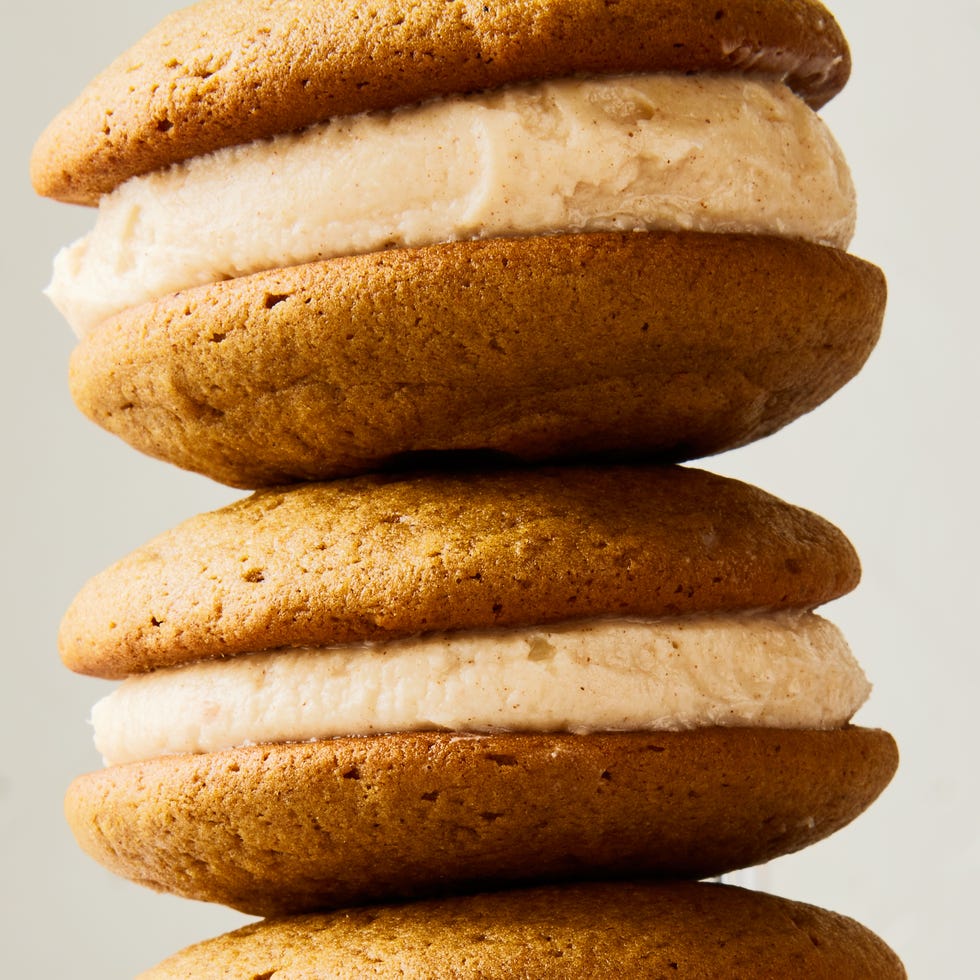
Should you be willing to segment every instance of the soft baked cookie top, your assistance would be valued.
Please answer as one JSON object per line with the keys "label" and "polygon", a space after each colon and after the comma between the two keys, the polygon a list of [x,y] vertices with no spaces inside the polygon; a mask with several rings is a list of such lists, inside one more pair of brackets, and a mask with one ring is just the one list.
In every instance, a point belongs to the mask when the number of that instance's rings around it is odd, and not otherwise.
{"label": "soft baked cookie top", "polygon": [[358,0],[210,0],[171,15],[96,78],[75,102],[57,116],[36,144],[30,167],[36,191],[67,202],[90,204],[128,178],[223,147],[294,130],[336,116],[408,104],[450,93],[467,92],[545,77],[636,72],[744,71],[782,78],[812,106],[819,107],[843,87],[851,69],[845,37],[827,10],[815,0],[686,0],[544,0],[485,3],[478,0],[379,0],[370,4]]}
{"label": "soft baked cookie top", "polygon": [[577,467],[418,475],[388,474],[259,493],[223,509],[194,518],[149,543],[89,582],[66,614],[59,640],[66,665],[80,672],[111,678],[186,662],[278,648],[376,640],[440,630],[519,626],[607,616],[655,616],[817,606],[852,589],[860,576],[858,558],[844,535],[823,519],[750,486],[698,470],[675,467],[619,466]]}

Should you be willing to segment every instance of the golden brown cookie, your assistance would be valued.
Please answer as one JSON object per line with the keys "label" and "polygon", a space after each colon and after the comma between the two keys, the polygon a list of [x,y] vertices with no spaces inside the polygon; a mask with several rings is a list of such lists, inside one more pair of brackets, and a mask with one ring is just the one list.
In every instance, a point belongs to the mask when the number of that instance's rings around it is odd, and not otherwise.
{"label": "golden brown cookie", "polygon": [[81,672],[112,678],[191,661],[280,648],[385,639],[428,631],[529,625],[605,616],[658,616],[771,608],[811,608],[847,592],[858,582],[859,561],[847,539],[826,520],[745,484],[691,468],[639,466],[570,467],[375,476],[261,492],[223,509],[191,519],[154,540],[92,580],[75,599],[61,626],[61,650],[68,667]]}
{"label": "golden brown cookie", "polygon": [[357,256],[267,272],[178,293],[113,317],[83,337],[71,360],[71,385],[75,400],[88,417],[142,451],[235,486],[255,487],[376,470],[409,453],[437,450],[492,450],[530,461],[587,454],[636,454],[679,460],[712,454],[767,435],[817,406],[858,372],[878,338],[885,304],[885,281],[877,268],[834,249],[795,241],[752,236],[646,233],[581,235],[465,242]]}
{"label": "golden brown cookie", "polygon": [[[292,912],[512,882],[630,875],[705,876],[766,860],[824,837],[858,815],[884,788],[897,765],[894,741],[883,732],[848,727],[826,732],[704,728],[684,733],[472,735],[432,731],[244,747],[197,755],[170,755],[106,769],[75,781],[67,800],[68,818],[83,847],[114,871],[148,885],[262,914]],[[379,475],[265,492],[195,519],[160,537],[93,581],[76,600],[62,627],[63,654],[75,669],[111,676],[262,650],[600,617],[639,617],[814,606],[852,588],[859,574],[857,559],[843,535],[823,520],[744,484],[681,467],[577,467]]]}
{"label": "golden brown cookie", "polygon": [[413,103],[444,94],[474,91],[527,80],[587,73],[674,72],[743,70],[783,78],[815,107],[844,87],[851,66],[846,42],[831,15],[817,0],[770,0],[762,7],[753,0],[623,0],[542,0],[486,4],[475,0],[380,0],[366,7],[361,0],[268,2],[264,0],[212,0],[171,15],[91,83],[84,93],[55,119],[38,142],[32,160],[32,177],[38,192],[70,202],[90,204],[126,179],[222,147],[294,130],[336,116]]}
{"label": "golden brown cookie", "polygon": [[577,735],[415,733],[243,748],[211,754],[174,756],[110,768],[76,779],[67,795],[67,817],[82,847],[116,873],[157,889],[232,906],[256,915],[279,914],[512,883],[616,876],[705,877],[768,860],[826,837],[862,812],[889,782],[898,761],[894,741],[884,732],[858,728],[821,732],[710,728],[687,732]]}
{"label": "golden brown cookie", "polygon": [[[181,292],[119,313],[91,329],[72,361],[75,399],[90,417],[143,451],[236,486],[255,487],[376,470],[409,453],[452,450],[501,452],[529,462],[610,453],[674,461],[704,456],[763,437],[819,404],[856,373],[872,348],[881,325],[885,287],[879,270],[823,246],[721,235],[557,235],[547,238],[442,245],[277,269]],[[849,71],[847,44],[832,17],[816,0],[772,0],[762,12],[755,3],[660,0],[537,0],[533,3],[383,2],[364,10],[360,2],[229,3],[217,0],[171,16],[105,72],[48,129],[35,150],[32,172],[41,193],[89,204],[124,180],[220,148],[291,131],[324,119],[551,77],[634,72],[748,72],[785,81],[815,106],[842,87]],[[262,264],[288,263],[274,254]]]}
{"label": "golden brown cookie", "polygon": [[433,977],[506,978],[657,978],[820,980],[901,980],[907,975],[896,955],[882,940],[853,920],[813,906],[729,886],[688,883],[621,882],[545,887],[261,922],[186,949],[142,975],[143,980],[198,980],[203,977],[236,980],[382,977],[421,980]]}

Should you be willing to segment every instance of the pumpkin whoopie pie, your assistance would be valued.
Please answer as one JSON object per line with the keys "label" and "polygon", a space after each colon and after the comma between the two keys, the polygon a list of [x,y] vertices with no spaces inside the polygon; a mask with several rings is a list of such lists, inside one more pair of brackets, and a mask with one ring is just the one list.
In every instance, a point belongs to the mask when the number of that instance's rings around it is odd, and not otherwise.
{"label": "pumpkin whoopie pie", "polygon": [[264,921],[188,948],[141,975],[143,980],[197,980],[202,977],[247,980],[273,976],[278,980],[375,977],[426,980],[432,977],[475,978],[611,978],[778,978],[782,980],[901,980],[907,975],[897,957],[878,937],[851,919],[808,905],[720,884],[623,882],[582,884],[425,901],[403,906],[390,905]]}
{"label": "pumpkin whoopie pie", "polygon": [[384,474],[263,492],[166,533],[93,580],[70,608],[60,633],[64,658],[75,671],[128,680],[93,712],[97,743],[110,765],[73,783],[66,807],[81,845],[114,871],[154,887],[269,916],[521,882],[631,876],[704,877],[761,862],[821,839],[863,811],[890,780],[898,758],[890,735],[849,725],[869,687],[836,629],[811,610],[854,587],[858,562],[843,534],[821,519],[741,483],[692,469],[633,465]]}
{"label": "pumpkin whoopie pie", "polygon": [[858,371],[879,336],[885,290],[880,270],[846,253],[854,218],[853,189],[841,154],[813,110],[844,86],[850,67],[847,45],[831,15],[816,0],[688,0],[537,0],[533,3],[406,2],[212,0],[171,16],[100,76],[41,136],[31,166],[38,191],[68,201],[101,205],[95,231],[59,256],[51,293],[81,334],[71,368],[73,396],[88,416],[146,452],[237,486],[253,487],[372,471],[410,454],[441,450],[489,450],[532,461],[578,456],[643,455],[672,460],[700,457],[767,435],[823,401]]}

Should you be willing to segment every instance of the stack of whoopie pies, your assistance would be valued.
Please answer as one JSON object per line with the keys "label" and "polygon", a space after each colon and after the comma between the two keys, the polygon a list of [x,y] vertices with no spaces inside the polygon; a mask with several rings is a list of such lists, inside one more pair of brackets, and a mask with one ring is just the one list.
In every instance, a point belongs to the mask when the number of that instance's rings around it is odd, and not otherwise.
{"label": "stack of whoopie pies", "polygon": [[59,254],[50,293],[79,333],[70,382],[81,409],[140,450],[256,494],[162,535],[88,583],[63,620],[62,655],[72,670],[124,681],[92,714],[106,768],[72,784],[66,810],[81,846],[117,873],[157,888],[272,918],[180,953],[146,977],[904,977],[898,958],[864,927],[827,911],[701,879],[764,862],[828,836],[864,810],[891,779],[898,757],[890,735],[850,724],[870,688],[838,630],[812,610],[857,585],[859,562],[846,538],[825,520],[738,482],[675,464],[764,437],[821,403],[859,370],[879,333],[886,291],[880,270],[848,254],[855,194],[841,154],[814,111],[846,83],[850,55],[835,21],[816,0],[540,0],[476,3],[465,0],[211,0],[171,16],[98,77],[44,132],[31,164],[39,193],[100,208],[93,233]]}

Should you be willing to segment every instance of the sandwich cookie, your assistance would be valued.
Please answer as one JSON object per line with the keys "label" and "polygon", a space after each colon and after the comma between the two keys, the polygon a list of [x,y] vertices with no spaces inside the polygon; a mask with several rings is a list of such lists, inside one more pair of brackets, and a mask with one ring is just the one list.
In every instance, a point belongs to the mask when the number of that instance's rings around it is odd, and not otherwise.
{"label": "sandwich cookie", "polygon": [[858,562],[845,537],[825,521],[744,484],[686,468],[578,467],[374,476],[265,492],[183,524],[92,580],[71,606],[60,633],[63,657],[75,671],[127,680],[93,711],[97,742],[109,766],[74,782],[67,799],[68,818],[83,848],[116,872],[153,887],[271,915],[528,881],[630,876],[703,877],[768,860],[831,834],[867,807],[891,779],[898,757],[890,735],[849,724],[869,687],[838,631],[811,610],[855,586]]}
{"label": "sandwich cookie", "polygon": [[255,486],[357,473],[433,450],[492,450],[528,460],[627,452],[684,460],[763,437],[820,403],[860,369],[879,333],[886,290],[879,270],[845,253],[854,225],[854,191],[841,153],[813,109],[843,85],[850,67],[846,43],[824,7],[810,1],[770,3],[763,17],[753,4],[589,3],[544,0],[532,5],[378,4],[366,18],[359,5],[204,3],[169,19],[103,74],[53,123],[34,151],[34,179],[40,193],[101,206],[94,232],[59,255],[50,293],[82,337],[72,363],[72,392],[86,414],[144,451],[234,485]]}
{"label": "sandwich cookie", "polygon": [[604,978],[614,975],[636,978],[778,977],[782,980],[901,980],[907,975],[896,955],[880,938],[849,918],[813,906],[728,886],[706,884],[626,882],[583,884],[426,901],[406,906],[383,906],[265,921],[188,948],[142,975],[143,980],[188,980],[204,976],[240,980],[270,977],[286,980],[315,977],[468,978]]}

